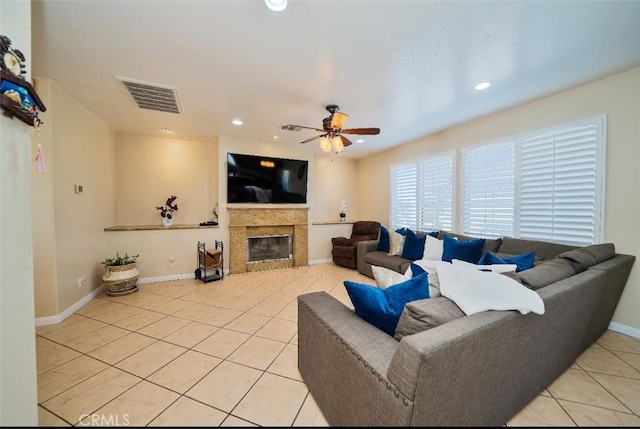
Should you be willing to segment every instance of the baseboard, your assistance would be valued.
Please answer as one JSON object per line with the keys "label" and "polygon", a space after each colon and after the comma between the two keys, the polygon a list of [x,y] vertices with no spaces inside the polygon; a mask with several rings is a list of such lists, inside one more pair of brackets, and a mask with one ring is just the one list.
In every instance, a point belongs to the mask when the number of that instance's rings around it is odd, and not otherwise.
{"label": "baseboard", "polygon": [[331,258],[328,259],[322,259],[309,261],[309,265],[325,264],[333,262]]}
{"label": "baseboard", "polygon": [[137,284],[144,284],[171,281],[190,279],[195,279],[195,273],[188,273],[186,274],[178,274],[163,276],[152,277],[138,278]]}
{"label": "baseboard", "polygon": [[609,325],[609,329],[613,331],[627,335],[636,338],[640,339],[640,329],[632,327],[622,324],[615,322],[611,322]]}
{"label": "baseboard", "polygon": [[86,304],[103,291],[104,287],[103,284],[96,289],[92,291],[81,299],[69,307],[59,314],[54,316],[49,316],[35,319],[35,327],[50,325],[59,323],[63,321],[72,314]]}

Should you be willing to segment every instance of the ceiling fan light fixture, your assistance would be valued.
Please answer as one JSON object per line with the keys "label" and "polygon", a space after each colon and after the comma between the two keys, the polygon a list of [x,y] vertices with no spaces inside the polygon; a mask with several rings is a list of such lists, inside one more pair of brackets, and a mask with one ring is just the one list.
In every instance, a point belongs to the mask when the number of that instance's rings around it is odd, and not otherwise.
{"label": "ceiling fan light fixture", "polygon": [[273,11],[278,12],[283,11],[287,6],[287,0],[265,0],[265,3],[268,8]]}
{"label": "ceiling fan light fixture", "polygon": [[331,143],[330,143],[328,138],[326,137],[322,137],[320,140],[320,148],[321,148],[323,152],[327,152],[331,151]]}
{"label": "ceiling fan light fixture", "polygon": [[479,90],[483,90],[491,86],[491,83],[489,82],[481,82],[474,86],[474,89]]}
{"label": "ceiling fan light fixture", "polygon": [[333,146],[335,151],[338,152],[342,152],[344,149],[344,145],[340,136],[336,136],[333,140]]}

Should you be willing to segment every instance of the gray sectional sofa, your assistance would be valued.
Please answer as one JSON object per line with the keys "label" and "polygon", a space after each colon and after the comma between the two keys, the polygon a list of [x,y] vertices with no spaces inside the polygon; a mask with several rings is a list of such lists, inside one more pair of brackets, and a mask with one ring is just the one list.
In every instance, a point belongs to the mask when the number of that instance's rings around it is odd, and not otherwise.
{"label": "gray sectional sofa", "polygon": [[[352,310],[325,292],[309,293],[298,297],[298,364],[300,373],[329,423],[338,426],[464,426],[503,425],[568,368],[578,356],[606,331],[635,260],[634,256],[616,253],[613,244],[597,245],[580,248],[536,241],[505,238],[485,243],[485,249],[490,248],[499,255],[515,255],[534,250],[537,258],[535,267],[510,276],[538,293],[545,304],[545,313],[523,315],[516,311],[487,311],[457,318],[433,328],[407,335],[398,340],[363,320]],[[385,266],[400,271],[405,262],[390,258]],[[365,274],[371,271],[363,264]],[[372,263],[365,255],[363,262]]]}

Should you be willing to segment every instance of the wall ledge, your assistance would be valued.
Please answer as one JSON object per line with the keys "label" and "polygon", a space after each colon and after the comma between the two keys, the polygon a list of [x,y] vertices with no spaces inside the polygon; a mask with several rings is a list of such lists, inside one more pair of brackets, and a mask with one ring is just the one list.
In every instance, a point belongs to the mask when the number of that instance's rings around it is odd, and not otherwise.
{"label": "wall ledge", "polygon": [[162,225],[129,225],[115,226],[104,228],[104,231],[110,232],[111,231],[132,231],[155,230],[165,230],[188,229],[197,229],[218,228],[220,225],[206,225],[202,226],[197,224],[175,224],[170,227],[166,227]]}

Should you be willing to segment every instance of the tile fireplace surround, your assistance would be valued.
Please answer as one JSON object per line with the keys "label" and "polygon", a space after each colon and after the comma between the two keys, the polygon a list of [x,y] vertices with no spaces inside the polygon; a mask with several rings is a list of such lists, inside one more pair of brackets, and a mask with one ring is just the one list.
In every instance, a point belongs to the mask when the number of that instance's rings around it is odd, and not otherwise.
{"label": "tile fireplace surround", "polygon": [[[251,271],[259,271],[269,269],[308,265],[308,207],[302,208],[246,208],[228,207],[229,219],[229,236],[230,244],[229,269],[230,273],[241,273]],[[274,235],[286,235],[291,234],[293,238],[293,258],[289,260],[268,261],[264,262],[247,263],[247,238]]]}

